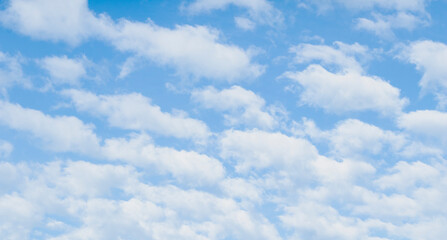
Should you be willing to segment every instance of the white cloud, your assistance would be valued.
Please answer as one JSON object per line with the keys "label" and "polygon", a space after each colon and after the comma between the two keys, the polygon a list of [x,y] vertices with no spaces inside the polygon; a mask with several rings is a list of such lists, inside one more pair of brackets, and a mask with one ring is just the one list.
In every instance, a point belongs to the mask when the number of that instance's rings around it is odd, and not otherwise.
{"label": "white cloud", "polygon": [[253,170],[260,171],[267,169],[288,171],[293,174],[299,175],[307,173],[309,163],[318,157],[318,153],[316,149],[311,143],[306,140],[287,136],[280,133],[271,133],[258,130],[245,131],[227,130],[222,135],[220,141],[220,154],[223,159],[231,159],[235,161],[235,166],[236,172],[245,174],[249,173]]}
{"label": "white cloud", "polygon": [[78,161],[80,162],[69,162],[57,167],[57,171],[62,171],[59,173],[63,176],[58,176],[58,182],[56,183],[56,187],[69,190],[72,196],[103,197],[112,195],[112,190],[116,188],[123,188],[136,182],[135,177],[136,179],[139,175],[132,167],[128,166],[98,165],[86,162]]}
{"label": "white cloud", "polygon": [[99,140],[93,131],[94,126],[84,124],[82,121],[75,117],[69,116],[59,116],[53,117],[36,110],[24,108],[19,105],[3,101],[0,101],[0,124],[7,126],[12,129],[31,133],[33,136],[43,141],[42,147],[55,151],[60,152],[68,151],[86,153],[93,153],[99,149]]}
{"label": "white cloud", "polygon": [[251,91],[238,86],[233,86],[230,88],[219,91],[213,87],[209,87],[192,91],[192,97],[193,101],[200,103],[203,107],[220,111],[225,112],[224,117],[228,125],[238,125],[243,124],[252,127],[258,127],[266,129],[272,129],[279,123],[271,111],[276,109],[265,106],[265,100]]}
{"label": "white cloud", "polygon": [[14,148],[12,144],[6,141],[2,140],[0,140],[0,159],[3,159],[8,157],[13,150]]}
{"label": "white cloud", "polygon": [[123,78],[127,77],[127,76],[138,68],[138,63],[141,59],[141,58],[133,56],[132,56],[128,58],[124,61],[124,62],[120,67],[120,71],[118,77],[119,79]]}
{"label": "white cloud", "polygon": [[420,137],[423,137],[435,144],[447,144],[447,113],[433,110],[420,110],[404,114],[397,119],[397,123],[399,127],[404,129]]}
{"label": "white cloud", "polygon": [[202,140],[208,137],[210,133],[206,124],[201,121],[190,118],[180,114],[173,114],[161,111],[160,107],[152,104],[150,99],[136,93],[117,95],[96,95],[92,93],[79,90],[65,90],[62,95],[69,96],[78,111],[88,112],[94,115],[106,117],[111,126],[119,127],[124,129],[139,130],[147,130],[165,136],[171,136],[179,138],[190,138],[198,140]]}
{"label": "white cloud", "polygon": [[445,107],[447,103],[446,101],[447,91],[447,69],[443,63],[447,57],[447,45],[440,42],[435,42],[428,40],[423,41],[416,41],[403,48],[398,57],[416,65],[417,70],[421,71],[423,75],[419,83],[423,93],[430,92],[434,93],[440,102],[439,103],[441,107]]}
{"label": "white cloud", "polygon": [[158,26],[151,22],[144,23],[121,20],[116,26],[116,30],[107,37],[119,51],[131,52],[139,56],[146,57],[157,64],[165,65],[174,67],[179,75],[187,77],[200,78],[206,78],[216,80],[232,82],[237,80],[255,78],[261,75],[264,71],[264,67],[260,65],[252,63],[250,53],[236,46],[223,44],[218,40],[220,34],[217,30],[202,26],[177,25],[174,29],[165,28]]}
{"label": "white cloud", "polygon": [[322,108],[328,112],[335,113],[341,113],[355,111],[364,111],[369,110],[376,111],[384,115],[396,115],[401,113],[402,109],[409,101],[405,98],[400,98],[400,90],[378,77],[372,76],[366,76],[354,71],[336,73],[332,73],[328,71],[320,65],[311,65],[302,71],[293,73],[288,71],[285,76],[295,81],[303,89],[300,95],[300,103]]}
{"label": "white cloud", "polygon": [[318,143],[327,142],[330,155],[338,159],[348,158],[371,161],[384,154],[389,154],[392,156],[404,157],[409,159],[417,157],[434,157],[437,159],[442,159],[442,149],[438,147],[427,145],[421,142],[418,137],[412,137],[405,132],[399,131],[384,130],[374,125],[369,124],[356,119],[348,119],[338,122],[333,129],[324,131],[318,128],[314,121],[304,118],[299,122],[292,122],[291,132],[296,136],[307,137]]}
{"label": "white cloud", "polygon": [[247,30],[253,30],[255,27],[256,26],[254,22],[247,18],[241,17],[235,17],[234,19],[237,26],[242,29]]}
{"label": "white cloud", "polygon": [[30,87],[31,83],[28,78],[24,76],[22,69],[22,65],[23,59],[19,56],[11,56],[5,53],[0,52],[0,90],[4,95],[6,92],[6,88],[10,87],[16,84],[22,85],[26,87]]}
{"label": "white cloud", "polygon": [[252,62],[250,52],[233,45],[226,44],[219,40],[220,34],[217,30],[202,26],[177,25],[174,29],[161,27],[151,22],[134,22],[123,19],[115,22],[105,15],[97,16],[88,9],[87,0],[73,0],[63,4],[56,0],[40,0],[36,1],[18,0],[10,0],[7,8],[0,13],[0,21],[6,26],[25,35],[44,40],[63,41],[75,45],[90,38],[96,38],[110,43],[119,50],[147,58],[157,64],[173,67],[179,75],[186,77],[211,79],[230,82],[242,79],[259,77],[264,71],[264,66]]}
{"label": "white cloud", "polygon": [[39,0],[35,1],[21,0],[12,0],[8,2],[6,9],[0,12],[0,20],[5,26],[21,33],[37,39],[60,41],[65,41],[73,45],[78,44],[83,40],[95,35],[97,30],[103,27],[108,21],[104,18],[97,18],[88,8],[87,0],[72,0],[64,2],[49,0]]}
{"label": "white cloud", "polygon": [[300,44],[289,49],[289,51],[297,55],[295,57],[295,62],[300,63],[308,63],[314,61],[321,61],[322,64],[332,66],[330,65],[335,65],[339,69],[346,71],[351,71],[363,72],[362,64],[357,61],[357,58],[366,59],[370,58],[370,55],[368,47],[355,43],[351,45],[340,42],[334,42],[333,46],[322,45],[304,44]]}
{"label": "white cloud", "polygon": [[[275,227],[261,215],[243,207],[230,198],[221,198],[206,192],[194,190],[184,190],[170,185],[164,186],[154,186],[146,183],[141,173],[130,167],[87,163],[88,162],[51,162],[44,164],[26,164],[31,172],[19,176],[24,185],[15,187],[14,194],[5,194],[0,197],[0,225],[2,229],[0,236],[6,239],[27,239],[42,231],[46,239],[115,239],[131,237],[135,239],[237,239],[260,239],[277,240],[281,239]],[[120,190],[125,197],[118,201],[112,193]],[[20,169],[21,165],[9,165],[10,167]]]}
{"label": "white cloud", "polygon": [[373,33],[378,36],[389,39],[394,37],[393,29],[405,29],[410,31],[414,29],[419,26],[426,25],[428,20],[407,12],[398,12],[398,13],[391,15],[373,14],[374,21],[370,19],[364,18],[357,18],[356,28],[372,32]]}
{"label": "white cloud", "polygon": [[426,0],[404,0],[406,1],[398,0],[365,0],[361,2],[354,0],[318,0],[316,1],[312,1],[312,3],[322,8],[322,10],[330,8],[336,5],[340,5],[348,9],[355,10],[371,10],[375,8],[400,11],[413,11],[417,12],[425,10],[425,6],[428,1]]}
{"label": "white cloud", "polygon": [[[247,9],[249,17],[255,21],[259,23],[268,25],[272,26],[283,23],[283,18],[281,12],[275,8],[269,1],[265,0],[195,0],[195,1],[182,7],[186,11],[191,14],[197,14],[214,10],[227,8],[230,5],[234,5],[238,7]],[[240,17],[236,17],[236,22],[238,26],[244,29],[250,29],[254,28],[254,23],[249,19]],[[246,20],[250,21],[250,28],[245,28],[248,26]],[[245,22],[241,24],[241,20]]]}
{"label": "white cloud", "polygon": [[155,146],[151,139],[146,135],[137,135],[129,139],[117,138],[105,140],[102,151],[105,158],[111,160],[119,160],[124,161],[133,165],[147,169],[156,169],[155,174],[169,174],[181,183],[188,185],[201,185],[214,184],[225,176],[225,170],[220,161],[214,158],[209,157],[206,155],[197,153],[193,151],[179,151],[172,148],[162,147]]}
{"label": "white cloud", "polygon": [[385,175],[375,181],[378,186],[383,189],[396,189],[401,192],[405,192],[409,189],[415,188],[416,186],[421,185],[425,182],[425,185],[431,184],[437,181],[441,173],[434,167],[418,161],[411,163],[401,161],[399,162],[389,170],[389,175]]}
{"label": "white cloud", "polygon": [[285,208],[285,213],[280,218],[283,224],[294,231],[293,239],[353,239],[366,239],[371,240],[375,239],[379,240],[379,238],[370,237],[368,229],[370,227],[381,227],[382,223],[372,221],[370,222],[362,220],[358,218],[342,216],[337,210],[329,206],[311,202],[303,202],[298,205]]}
{"label": "white cloud", "polygon": [[[408,0],[404,1],[400,0],[392,0],[388,1],[384,0],[368,0],[364,1],[348,0],[317,0],[315,1],[306,1],[316,6],[319,13],[324,13],[336,7],[342,7],[352,11],[358,14],[360,13],[362,17],[356,19],[356,24],[354,28],[369,31],[380,37],[390,39],[394,38],[394,34],[393,30],[398,29],[405,29],[411,31],[417,27],[427,25],[430,21],[430,16],[426,11],[426,7],[431,0]],[[371,14],[371,18],[363,17],[365,16],[364,12],[368,12]]]}
{"label": "white cloud", "polygon": [[387,146],[395,153],[402,149],[403,146],[407,143],[407,139],[401,134],[390,131],[383,130],[373,125],[354,119],[349,119],[338,123],[336,127],[333,130],[323,133],[330,142],[331,151],[335,154],[340,156],[352,156],[361,157],[368,153],[377,155],[384,152]]}
{"label": "white cloud", "polygon": [[80,84],[79,80],[84,77],[85,77],[87,73],[85,67],[85,63],[86,59],[71,59],[66,56],[59,57],[55,56],[50,57],[46,57],[39,61],[41,67],[47,71],[51,79],[54,84],[62,84],[75,85],[75,86]]}
{"label": "white cloud", "polygon": [[[371,110],[376,111],[384,115],[398,115],[409,100],[400,98],[400,90],[376,76],[369,76],[365,74],[361,63],[358,59],[367,60],[372,57],[367,47],[361,45],[356,43],[351,45],[340,42],[335,42],[333,46],[321,45],[303,44],[290,48],[290,52],[296,54],[295,63],[312,63],[304,70],[297,72],[287,72],[282,75],[291,79],[298,84],[300,91],[300,103],[322,108],[328,112],[337,113]],[[315,61],[320,62],[323,66],[313,63]]]}
{"label": "white cloud", "polygon": [[227,178],[220,182],[220,186],[223,192],[232,198],[248,199],[251,202],[261,202],[262,200],[262,188],[261,188],[257,186],[253,183],[243,178]]}
{"label": "white cloud", "polygon": [[20,239],[29,239],[29,235],[31,232],[31,228],[36,225],[41,221],[41,215],[38,209],[34,206],[32,202],[21,197],[13,195],[2,195],[0,198],[0,238],[5,239],[19,240]]}
{"label": "white cloud", "polygon": [[324,182],[330,183],[339,182],[353,182],[356,178],[363,177],[366,175],[373,175],[376,169],[371,165],[367,163],[361,161],[357,161],[349,159],[346,159],[341,162],[336,161],[325,157],[320,157],[315,161],[311,163],[315,167],[316,175]]}

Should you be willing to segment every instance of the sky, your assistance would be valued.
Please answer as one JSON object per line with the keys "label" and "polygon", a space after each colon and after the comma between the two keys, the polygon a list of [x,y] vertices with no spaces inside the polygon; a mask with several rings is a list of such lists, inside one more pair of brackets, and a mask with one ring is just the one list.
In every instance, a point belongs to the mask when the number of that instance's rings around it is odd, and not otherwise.
{"label": "sky", "polygon": [[0,0],[0,238],[10,240],[103,240],[169,239],[202,240],[264,239],[269,240],[386,240],[442,240],[447,236],[447,51],[447,0],[187,0],[174,1],[162,0]]}

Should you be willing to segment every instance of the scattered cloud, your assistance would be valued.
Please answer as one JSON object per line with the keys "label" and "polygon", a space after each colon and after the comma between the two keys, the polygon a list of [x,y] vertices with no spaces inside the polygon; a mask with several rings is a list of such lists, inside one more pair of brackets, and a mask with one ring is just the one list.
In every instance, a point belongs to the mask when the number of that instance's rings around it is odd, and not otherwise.
{"label": "scattered cloud", "polygon": [[12,144],[6,141],[2,140],[0,140],[0,159],[4,159],[8,157],[10,155],[14,148]]}
{"label": "scattered cloud", "polygon": [[433,93],[436,97],[439,103],[439,107],[444,108],[447,104],[447,70],[443,62],[447,57],[447,45],[443,43],[427,40],[422,41],[411,42],[409,45],[404,47],[398,55],[397,57],[415,65],[416,65],[416,69],[423,73],[423,75],[419,83],[423,93]]}
{"label": "scattered cloud", "polygon": [[80,85],[80,79],[86,76],[87,72],[85,67],[87,59],[86,58],[74,59],[67,58],[67,56],[63,56],[59,57],[55,56],[46,57],[39,61],[40,66],[48,72],[51,82],[55,84],[65,84],[69,85],[76,86]]}
{"label": "scattered cloud", "polygon": [[102,154],[105,158],[113,161],[117,160],[125,162],[135,166],[149,170],[154,168],[158,171],[152,174],[163,175],[168,174],[174,177],[180,183],[188,185],[209,185],[214,184],[223,178],[225,174],[225,169],[219,160],[193,151],[187,151],[183,150],[179,151],[172,148],[156,146],[148,135],[142,134],[135,135],[128,139],[122,138],[116,138],[106,139],[102,150]]}
{"label": "scattered cloud", "polygon": [[27,87],[31,87],[31,81],[25,76],[23,72],[22,67],[23,58],[19,56],[11,56],[8,54],[0,51],[0,88],[1,94],[6,95],[6,89],[14,85],[21,85]]}
{"label": "scattered cloud", "polygon": [[410,112],[405,114],[401,116],[397,119],[397,125],[407,131],[432,142],[432,143],[443,144],[447,144],[447,113],[434,110],[417,110],[419,111]]}
{"label": "scattered cloud", "polygon": [[235,18],[237,26],[245,30],[252,30],[255,26],[254,20],[257,24],[258,23],[272,26],[280,24],[284,21],[283,18],[282,13],[272,5],[272,3],[266,0],[200,0],[196,0],[193,2],[182,6],[183,10],[190,14],[208,13],[214,10],[224,9],[231,5],[247,9],[249,18],[243,17],[237,17]]}
{"label": "scattered cloud", "polygon": [[204,78],[215,80],[232,82],[243,79],[252,79],[261,75],[264,71],[264,66],[252,62],[252,57],[248,51],[234,45],[226,44],[220,40],[221,33],[215,29],[203,26],[178,25],[172,29],[159,26],[151,21],[143,22],[137,22],[121,19],[116,22],[104,14],[96,15],[88,8],[87,0],[73,0],[66,5],[54,0],[41,0],[32,2],[25,0],[11,0],[6,9],[0,12],[0,20],[5,26],[28,36],[42,40],[63,41],[73,45],[77,45],[90,38],[95,38],[108,42],[120,51],[129,52],[137,56],[147,58],[156,64],[173,67],[179,75],[196,79]]}
{"label": "scattered cloud", "polygon": [[292,80],[303,89],[299,96],[299,103],[321,108],[330,113],[343,113],[357,111],[375,111],[385,115],[398,115],[402,112],[402,108],[408,103],[408,99],[400,97],[400,90],[394,87],[389,83],[375,76],[366,76],[354,71],[333,73],[328,71],[320,65],[311,65],[301,72],[288,72],[283,75]]}
{"label": "scattered cloud", "polygon": [[231,126],[242,124],[251,127],[256,127],[266,129],[272,129],[278,125],[278,119],[274,116],[274,107],[267,107],[264,99],[253,92],[245,89],[239,86],[233,86],[230,88],[219,91],[213,87],[209,87],[202,89],[197,89],[193,91],[191,96],[193,100],[205,108],[214,109],[217,111],[225,112],[224,117],[227,124]]}
{"label": "scattered cloud", "polygon": [[96,95],[93,93],[80,90],[73,90],[65,90],[62,94],[70,98],[75,107],[78,111],[91,113],[93,116],[105,117],[111,126],[132,130],[146,130],[160,135],[201,140],[206,139],[210,134],[209,130],[206,124],[199,120],[193,119],[181,114],[174,114],[161,111],[160,107],[151,103],[151,100],[140,94],[135,93],[116,95]]}
{"label": "scattered cloud", "polygon": [[42,140],[42,147],[58,152],[73,152],[88,153],[92,154],[98,150],[100,140],[93,131],[94,126],[85,124],[77,118],[72,116],[59,116],[53,117],[36,110],[22,107],[22,106],[4,101],[0,101],[0,124],[16,130],[27,132],[38,139]]}

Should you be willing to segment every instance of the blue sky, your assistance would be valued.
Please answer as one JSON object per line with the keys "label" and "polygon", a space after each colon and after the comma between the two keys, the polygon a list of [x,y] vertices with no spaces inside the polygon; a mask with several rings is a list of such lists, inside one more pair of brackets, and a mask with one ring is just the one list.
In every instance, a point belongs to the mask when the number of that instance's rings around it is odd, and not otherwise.
{"label": "blue sky", "polygon": [[0,239],[164,239],[291,239],[295,240],[314,239],[444,239],[447,234],[447,212],[443,204],[447,201],[447,64],[447,2],[443,0],[289,0],[279,1],[257,0],[120,1],[54,0],[2,0],[0,7],[0,219]]}

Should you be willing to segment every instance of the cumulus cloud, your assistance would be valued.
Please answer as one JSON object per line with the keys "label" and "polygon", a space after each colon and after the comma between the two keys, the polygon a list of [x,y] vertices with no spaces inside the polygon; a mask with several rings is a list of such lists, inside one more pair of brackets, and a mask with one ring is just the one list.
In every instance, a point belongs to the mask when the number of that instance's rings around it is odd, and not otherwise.
{"label": "cumulus cloud", "polygon": [[2,91],[2,94],[5,94],[8,87],[15,85],[31,86],[31,83],[28,78],[24,74],[22,69],[22,65],[23,59],[19,56],[11,56],[8,54],[0,51],[0,91]]}
{"label": "cumulus cloud", "polygon": [[237,26],[242,29],[247,30],[253,30],[255,27],[256,26],[254,22],[247,18],[241,17],[235,17],[234,19]]}
{"label": "cumulus cloud", "polygon": [[338,122],[333,129],[325,131],[320,130],[313,121],[304,118],[302,122],[295,122],[292,131],[298,136],[308,136],[313,140],[317,142],[324,140],[328,141],[330,152],[333,156],[339,157],[344,157],[361,159],[371,154],[374,155],[382,154],[386,151],[389,150],[394,153],[400,153],[409,142],[409,140],[404,134],[388,130],[384,130],[378,127],[361,121],[356,119],[349,119]]}
{"label": "cumulus cloud", "polygon": [[6,158],[10,155],[14,148],[12,144],[6,141],[2,140],[0,140],[0,159],[2,159]]}
{"label": "cumulus cloud", "polygon": [[114,31],[109,34],[105,37],[110,40],[115,47],[121,51],[129,52],[148,58],[157,64],[165,65],[174,67],[179,75],[188,77],[199,78],[206,78],[216,80],[232,82],[242,79],[249,78],[255,78],[261,75],[264,71],[264,67],[260,65],[251,62],[251,56],[249,52],[233,45],[224,44],[219,41],[219,37],[220,33],[216,30],[208,27],[200,26],[178,25],[173,29],[170,29],[158,26],[151,22],[144,23],[140,22],[133,22],[126,20],[121,20],[116,26]]}
{"label": "cumulus cloud", "polygon": [[298,205],[287,207],[284,214],[280,216],[280,219],[284,225],[293,230],[294,232],[293,238],[300,239],[316,239],[320,240],[327,239],[365,239],[372,240],[379,239],[381,238],[370,237],[369,230],[368,228],[384,228],[380,222],[369,221],[364,221],[355,217],[347,217],[340,214],[336,209],[326,205],[312,202],[304,202]]}
{"label": "cumulus cloud", "polygon": [[395,37],[393,30],[396,29],[405,29],[410,31],[414,29],[419,26],[428,25],[428,19],[409,13],[405,12],[399,12],[392,15],[372,14],[374,20],[366,18],[358,18],[355,27],[358,29],[369,31],[382,38],[391,39]]}
{"label": "cumulus cloud", "polygon": [[[206,192],[195,190],[183,190],[171,185],[163,186],[154,186],[145,183],[143,176],[144,172],[137,172],[133,167],[102,164],[95,164],[79,161],[53,162],[33,165],[25,164],[33,178],[28,175],[19,175],[18,182],[23,182],[22,186],[14,190],[15,194],[5,193],[0,198],[0,221],[2,228],[1,237],[7,239],[28,239],[39,231],[47,231],[45,237],[53,239],[76,239],[83,238],[108,239],[117,239],[130,236],[136,239],[148,238],[153,239],[260,239],[277,240],[281,239],[275,227],[262,216],[251,211],[229,198],[221,198]],[[8,164],[8,166],[0,164],[0,173],[5,167],[19,171],[25,166]],[[114,199],[113,192],[121,191],[126,197],[120,200]]]}
{"label": "cumulus cloud", "polygon": [[215,80],[232,82],[237,80],[255,78],[261,75],[264,71],[264,66],[252,62],[252,57],[250,52],[234,45],[226,44],[220,40],[220,34],[217,30],[203,26],[178,25],[172,29],[159,26],[152,22],[135,22],[124,19],[115,22],[105,15],[97,16],[87,8],[87,0],[74,0],[64,4],[54,0],[29,1],[25,0],[10,0],[7,8],[0,13],[0,20],[4,25],[25,35],[44,40],[62,41],[75,45],[90,38],[96,38],[108,42],[120,51],[133,53],[138,56],[145,57],[157,64],[173,67],[180,76],[198,78],[205,78]]}
{"label": "cumulus cloud", "polygon": [[87,72],[85,67],[86,61],[85,57],[80,59],[71,59],[66,56],[57,57],[56,55],[51,57],[46,57],[39,61],[41,67],[47,71],[50,77],[52,83],[57,84],[79,85],[80,84],[79,80],[86,76]]}
{"label": "cumulus cloud", "polygon": [[267,129],[272,129],[279,123],[274,114],[274,107],[267,107],[264,99],[253,92],[245,89],[239,86],[233,86],[230,88],[219,91],[213,87],[209,87],[202,89],[197,89],[192,92],[191,96],[193,101],[197,102],[202,106],[209,109],[214,109],[217,111],[225,112],[224,117],[228,125],[238,125],[242,124],[251,127],[257,127]]}
{"label": "cumulus cloud", "polygon": [[36,1],[20,0],[12,0],[7,2],[6,9],[0,12],[0,20],[5,26],[21,33],[37,39],[59,41],[64,41],[70,44],[75,45],[88,38],[96,34],[97,30],[103,28],[107,21],[104,16],[99,18],[88,9],[88,4],[86,0],[71,0],[63,3],[58,1],[50,0],[40,0]]}
{"label": "cumulus cloud", "polygon": [[233,159],[235,162],[235,168],[237,172],[244,173],[248,173],[252,170],[275,169],[285,170],[297,175],[305,173],[308,163],[318,157],[318,151],[311,143],[304,139],[291,137],[278,133],[273,133],[257,130],[248,131],[228,130],[223,133],[219,142],[221,151],[220,154],[223,159]]}
{"label": "cumulus cloud", "polygon": [[383,38],[392,39],[394,36],[394,29],[403,29],[411,31],[417,27],[427,25],[430,21],[430,16],[426,11],[426,7],[430,1],[428,0],[412,0],[406,1],[394,0],[390,1],[376,0],[361,1],[361,2],[353,0],[319,0],[315,1],[305,1],[317,7],[318,10],[321,14],[337,7],[341,7],[357,13],[369,12],[372,17],[360,17],[356,19],[355,28],[369,31],[378,36]]}
{"label": "cumulus cloud", "polygon": [[60,116],[52,117],[34,109],[24,108],[20,105],[2,101],[0,101],[0,124],[16,130],[27,132],[33,136],[43,141],[43,147],[58,152],[63,152],[68,151],[93,154],[95,152],[99,149],[99,139],[93,131],[94,126],[85,124],[77,118],[72,116]]}
{"label": "cumulus cloud", "polygon": [[225,169],[219,160],[193,151],[187,151],[183,150],[179,151],[172,148],[156,146],[148,135],[133,135],[130,139],[116,138],[106,139],[102,151],[103,156],[107,159],[112,160],[118,160],[126,162],[135,166],[147,169],[156,169],[155,174],[160,175],[169,174],[179,182],[188,185],[201,185],[214,184],[224,177],[225,173]]}
{"label": "cumulus cloud", "polygon": [[95,95],[94,93],[73,89],[63,91],[63,95],[69,97],[78,111],[87,112],[100,117],[105,117],[111,126],[118,127],[125,129],[136,130],[145,130],[162,135],[180,138],[187,138],[199,140],[207,138],[210,134],[209,130],[206,124],[199,120],[190,118],[181,114],[173,114],[161,111],[160,107],[151,103],[150,99],[141,95],[136,93],[116,95]]}
{"label": "cumulus cloud", "polygon": [[342,113],[356,111],[364,111],[368,110],[378,112],[384,115],[393,115],[400,114],[403,108],[409,101],[405,98],[400,98],[400,90],[394,87],[389,83],[383,80],[378,77],[362,75],[356,71],[333,73],[328,71],[320,65],[311,65],[302,71],[293,73],[289,72],[284,75],[291,79],[299,85],[303,89],[299,97],[300,103],[321,108],[328,112],[335,113]]}
{"label": "cumulus cloud", "polygon": [[194,2],[187,4],[181,7],[185,10],[190,14],[197,14],[205,12],[209,12],[214,10],[223,9],[227,8],[230,4],[238,7],[247,9],[250,18],[240,17],[235,18],[237,26],[245,30],[254,28],[254,24],[250,19],[252,19],[258,23],[265,24],[273,26],[276,24],[282,24],[283,18],[281,12],[274,7],[269,1],[265,0],[199,0],[195,0]]}
{"label": "cumulus cloud", "polygon": [[319,61],[326,66],[335,66],[339,70],[363,72],[363,68],[361,64],[356,58],[366,59],[370,58],[370,50],[365,46],[361,45],[357,43],[351,44],[347,44],[340,42],[334,42],[333,46],[323,45],[304,44],[304,43],[290,48],[290,52],[295,54],[295,62],[300,64],[305,63],[310,63],[315,61]]}
{"label": "cumulus cloud", "polygon": [[419,161],[411,163],[401,161],[399,162],[389,170],[389,175],[385,175],[376,180],[375,182],[380,188],[385,189],[394,189],[400,192],[406,192],[413,189],[418,185],[426,184],[426,185],[435,183],[441,173],[434,167]]}
{"label": "cumulus cloud", "polygon": [[[322,108],[328,112],[339,113],[370,110],[378,112],[384,115],[392,115],[399,114],[404,106],[407,104],[408,100],[400,97],[400,90],[394,87],[389,83],[376,76],[369,76],[365,74],[361,63],[357,59],[367,59],[372,57],[368,52],[368,48],[357,43],[350,45],[335,41],[334,46],[321,45],[303,44],[290,48],[290,51],[296,55],[295,62],[300,64],[311,63],[306,69],[296,72],[286,72],[283,76],[287,77],[295,82],[300,90],[300,103],[316,107]],[[314,63],[319,61],[322,65]]]}
{"label": "cumulus cloud", "polygon": [[397,120],[397,125],[401,128],[420,137],[424,138],[432,143],[437,144],[447,144],[447,113],[434,110],[419,110],[413,112],[407,113],[401,116]]}
{"label": "cumulus cloud", "polygon": [[312,3],[322,8],[322,10],[327,9],[336,5],[340,5],[346,8],[353,10],[371,10],[375,8],[386,9],[390,10],[403,11],[424,11],[427,0],[406,0],[408,1],[394,0],[387,1],[379,0],[368,0],[360,2],[353,0],[317,0]]}
{"label": "cumulus cloud", "polygon": [[447,105],[447,70],[445,67],[444,62],[447,57],[447,45],[443,43],[426,40],[424,41],[418,41],[410,43],[409,45],[404,47],[398,55],[398,57],[406,61],[415,65],[417,70],[421,71],[423,75],[419,83],[423,93],[433,93],[439,102],[439,106],[443,108]]}

